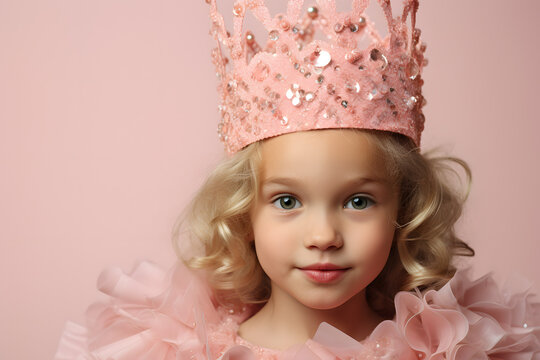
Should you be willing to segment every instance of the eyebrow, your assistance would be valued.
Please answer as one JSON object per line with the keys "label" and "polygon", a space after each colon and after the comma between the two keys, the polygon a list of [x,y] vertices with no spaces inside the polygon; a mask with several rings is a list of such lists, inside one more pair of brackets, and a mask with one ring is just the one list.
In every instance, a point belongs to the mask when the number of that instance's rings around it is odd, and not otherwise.
{"label": "eyebrow", "polygon": [[[264,187],[268,185],[283,185],[290,186],[299,185],[303,182],[299,179],[291,177],[269,177],[263,181],[261,186]],[[371,183],[375,183],[381,185],[388,185],[388,181],[384,179],[380,178],[356,177],[347,181],[342,185],[346,186],[357,185]]]}

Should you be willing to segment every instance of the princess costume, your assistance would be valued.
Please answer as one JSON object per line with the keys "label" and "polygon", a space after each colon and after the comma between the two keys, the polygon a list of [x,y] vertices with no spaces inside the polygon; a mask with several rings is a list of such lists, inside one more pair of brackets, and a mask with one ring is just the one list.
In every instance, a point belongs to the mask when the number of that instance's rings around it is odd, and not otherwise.
{"label": "princess costume", "polygon": [[[98,289],[110,297],[109,301],[96,303],[88,307],[86,327],[67,322],[55,359],[136,360],[295,359],[299,360],[338,359],[458,359],[489,359],[540,360],[540,303],[534,301],[525,284],[515,283],[500,290],[490,275],[472,281],[467,270],[458,271],[450,281],[439,290],[400,292],[395,295],[395,318],[380,323],[367,338],[360,342],[326,323],[321,323],[313,338],[283,351],[268,349],[249,343],[237,334],[239,325],[258,309],[248,305],[236,313],[226,309],[216,302],[211,290],[203,278],[180,263],[169,271],[149,262],[139,262],[129,274],[117,269],[106,269],[98,279]],[[404,0],[403,14],[394,18],[389,0],[379,0],[388,24],[388,36],[381,38],[366,15],[367,0],[353,0],[351,12],[339,13],[333,0],[318,0],[316,5],[302,12],[303,0],[289,0],[286,13],[271,17],[262,0],[237,0],[233,9],[233,33],[227,32],[215,0],[205,0],[209,3],[213,35],[218,42],[211,55],[220,80],[219,91],[221,95],[219,135],[230,155],[249,144],[270,137],[297,131],[334,128],[374,129],[399,133],[409,137],[418,145],[424,125],[421,70],[426,64],[423,54],[426,48],[414,23],[419,0]],[[244,18],[248,11],[267,28],[268,38],[264,48],[258,45],[253,34],[242,30]],[[315,31],[321,31],[326,40],[315,40]],[[361,49],[359,42],[368,38],[370,44]],[[410,14],[411,29],[406,25]]]}

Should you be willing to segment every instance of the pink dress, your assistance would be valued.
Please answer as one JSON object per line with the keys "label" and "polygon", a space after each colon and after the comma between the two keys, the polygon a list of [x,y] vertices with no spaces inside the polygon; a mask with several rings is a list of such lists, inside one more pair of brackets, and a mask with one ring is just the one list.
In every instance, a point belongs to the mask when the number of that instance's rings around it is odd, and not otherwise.
{"label": "pink dress", "polygon": [[471,281],[466,271],[459,271],[451,281],[438,291],[430,290],[423,294],[412,292],[400,292],[395,296],[396,315],[394,319],[381,322],[367,339],[360,343],[327,323],[322,323],[313,338],[304,343],[284,351],[271,350],[251,344],[237,335],[238,325],[250,315],[249,309],[235,315],[212,303],[211,293],[202,280],[180,263],[168,271],[148,262],[140,262],[129,275],[117,269],[105,270],[98,279],[98,288],[110,297],[109,302],[95,303],[88,308],[86,328],[68,321],[61,339],[55,359],[143,360],[224,359],[237,360],[260,359],[334,360],[339,359],[395,359],[399,360],[426,359],[512,359],[517,360],[540,359],[540,303],[533,301],[527,290],[518,290],[511,293],[500,292],[490,275]]}

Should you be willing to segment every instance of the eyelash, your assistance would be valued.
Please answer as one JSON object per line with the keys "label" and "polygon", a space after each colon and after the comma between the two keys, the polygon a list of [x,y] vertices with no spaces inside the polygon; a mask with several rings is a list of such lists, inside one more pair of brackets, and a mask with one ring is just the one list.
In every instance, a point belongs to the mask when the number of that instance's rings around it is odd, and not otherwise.
{"label": "eyelash", "polygon": [[278,208],[278,209],[287,211],[288,210],[293,210],[297,208],[298,207],[296,207],[289,209],[284,208],[277,205],[276,203],[280,203],[282,199],[289,198],[293,199],[296,203],[294,204],[300,204],[300,202],[295,196],[286,194],[278,197],[272,201],[272,204]]}
{"label": "eyelash", "polygon": [[[292,195],[286,194],[287,195],[282,195],[273,200],[272,204],[278,208],[278,209],[287,211],[297,209],[296,205],[301,203],[296,197]],[[359,198],[363,199],[367,201],[367,205],[363,208],[359,209],[353,207],[349,209],[358,210],[364,210],[374,205],[375,201],[371,198],[365,195],[356,194],[347,200],[344,205],[344,208],[348,208],[347,205],[355,199]],[[289,209],[281,207],[281,201],[286,198],[289,198],[295,200],[295,207]]]}
{"label": "eyelash", "polygon": [[353,202],[351,201],[356,198],[365,199],[363,200],[367,201],[367,205],[363,208],[361,209],[352,208],[355,210],[364,210],[374,205],[375,203],[375,201],[371,198],[365,195],[361,195],[357,194],[348,199],[345,204],[345,208],[348,203]]}

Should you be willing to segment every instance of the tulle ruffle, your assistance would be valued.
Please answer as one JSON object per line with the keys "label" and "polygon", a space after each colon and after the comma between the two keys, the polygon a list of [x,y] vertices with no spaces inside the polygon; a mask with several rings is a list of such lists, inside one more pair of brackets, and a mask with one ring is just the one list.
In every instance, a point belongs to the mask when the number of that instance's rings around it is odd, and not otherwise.
{"label": "tulle ruffle", "polygon": [[60,360],[177,360],[181,359],[208,360],[221,359],[225,360],[280,359],[290,360],[383,359],[410,360],[414,359],[453,360],[483,359],[502,360],[540,359],[540,304],[535,301],[523,285],[512,291],[499,291],[491,275],[472,281],[466,271],[459,272],[439,291],[431,290],[425,293],[400,292],[395,297],[396,318],[381,322],[368,338],[359,342],[326,323],[321,324],[314,337],[305,343],[281,352],[256,346],[237,336],[238,325],[251,314],[250,309],[238,314],[231,314],[214,303],[210,291],[203,280],[179,263],[168,271],[148,262],[140,262],[129,275],[117,269],[105,270],[98,279],[98,289],[111,297],[110,301],[92,304],[87,311],[87,326],[83,327],[73,323],[67,323],[55,359]]}

